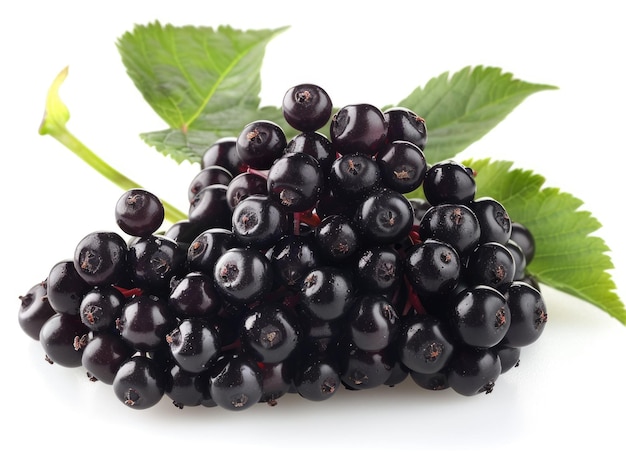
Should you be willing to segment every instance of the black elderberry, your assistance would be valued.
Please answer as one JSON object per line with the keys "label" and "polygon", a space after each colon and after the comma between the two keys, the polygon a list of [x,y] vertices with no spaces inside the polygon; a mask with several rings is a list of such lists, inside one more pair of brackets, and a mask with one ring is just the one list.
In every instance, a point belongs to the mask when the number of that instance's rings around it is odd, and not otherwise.
{"label": "black elderberry", "polygon": [[324,185],[324,174],[317,160],[308,154],[299,152],[284,154],[271,165],[267,178],[267,185],[269,197],[278,204],[285,212],[294,213],[310,210],[315,206]]}
{"label": "black elderberry", "polygon": [[401,140],[410,142],[423,150],[427,142],[427,129],[425,120],[410,109],[403,107],[393,107],[386,110],[383,114],[387,127],[387,141],[390,142]]}
{"label": "black elderberry", "polygon": [[352,220],[347,217],[339,215],[331,215],[323,219],[315,229],[315,240],[317,243],[318,250],[326,259],[330,263],[337,263],[348,259],[354,255],[358,249],[360,241]]}
{"label": "black elderberry", "polygon": [[247,304],[258,300],[271,289],[273,282],[272,269],[269,261],[264,254],[253,248],[236,248],[228,250],[216,260],[213,273],[215,285],[222,296],[232,303],[239,305]]}
{"label": "black elderberry", "polygon": [[258,358],[260,362],[275,363],[285,361],[296,348],[300,339],[300,330],[296,318],[295,313],[281,304],[275,303],[261,305],[248,313],[243,320],[240,334],[243,348],[251,355]]}
{"label": "black elderberry", "polygon": [[252,195],[239,203],[234,209],[232,216],[232,231],[239,243],[245,246],[253,246],[259,249],[267,249],[277,242],[285,233],[287,223],[287,219],[278,202],[265,195]]}
{"label": "black elderberry", "polygon": [[93,286],[101,286],[119,283],[126,274],[127,266],[127,245],[124,239],[118,234],[114,232],[92,232],[80,240],[75,249],[74,258],[74,265],[77,272],[86,282]]}
{"label": "black elderberry", "polygon": [[217,165],[213,165],[201,169],[191,181],[188,188],[188,198],[190,203],[197,193],[203,188],[212,184],[216,184],[229,185],[233,177],[232,173],[225,168]]}
{"label": "black elderberry", "polygon": [[507,211],[501,203],[490,197],[483,197],[470,202],[469,206],[475,214],[478,219],[481,229],[480,243],[491,242],[497,242],[501,244],[506,244],[511,235],[512,227],[512,223]]}
{"label": "black elderberry", "polygon": [[241,131],[236,142],[236,151],[243,163],[251,168],[261,170],[269,169],[274,161],[282,155],[287,143],[287,139],[283,130],[279,125],[271,121],[265,120],[257,120],[246,125]]}
{"label": "black elderberry", "polygon": [[511,324],[503,341],[503,344],[514,347],[522,347],[533,343],[540,337],[544,330],[547,322],[548,316],[546,306],[543,297],[539,291],[530,285],[522,281],[515,281],[503,289],[504,296],[510,309]]}
{"label": "black elderberry", "polygon": [[462,395],[468,396],[472,396],[483,393],[488,394],[492,392],[496,381],[500,375],[502,370],[500,359],[496,353],[490,349],[465,347],[457,350],[451,361],[450,368],[448,375],[448,384],[453,390]]}
{"label": "black elderberry", "polygon": [[249,172],[244,172],[234,177],[228,185],[226,192],[226,200],[228,207],[232,210],[243,200],[252,195],[267,195],[267,180],[265,177],[255,173]]}
{"label": "black elderberry", "polygon": [[463,204],[467,204],[473,200],[476,192],[476,183],[472,171],[462,164],[452,161],[445,161],[432,165],[426,172],[423,182],[423,188],[426,199],[433,205],[446,203]]}
{"label": "black elderberry", "polygon": [[415,190],[421,186],[426,174],[427,164],[424,154],[420,148],[411,142],[405,141],[393,141],[383,147],[375,157],[381,172],[381,177],[385,185],[391,189],[403,193],[409,193]]}
{"label": "black elderberry", "polygon": [[47,283],[44,281],[34,285],[23,295],[19,297],[20,301],[20,306],[18,312],[18,318],[19,324],[23,331],[30,337],[35,340],[39,340],[39,335],[42,325],[52,316],[56,313],[48,301],[47,292]]}
{"label": "black elderberry", "polygon": [[164,208],[162,203],[156,195],[142,188],[137,188],[126,191],[119,199],[115,208],[115,216],[117,223],[121,230],[130,235],[140,237],[148,236],[156,231],[162,225],[164,218]]}
{"label": "black elderberry", "polygon": [[112,332],[100,332],[92,336],[83,348],[81,362],[87,373],[92,381],[99,381],[109,385],[113,384],[115,376],[121,365],[131,358],[136,351],[118,335]]}
{"label": "black elderberry", "polygon": [[263,393],[262,386],[262,374],[259,367],[254,360],[240,355],[227,355],[216,363],[211,373],[210,388],[210,395],[217,405],[231,411],[241,411],[249,408],[260,401]]}
{"label": "black elderberry", "polygon": [[325,125],[330,118],[332,113],[332,102],[327,92],[316,84],[300,84],[288,89],[283,98],[282,107],[283,115],[286,121],[295,129],[302,131],[316,131]]}
{"label": "black elderberry", "polygon": [[457,204],[437,204],[428,209],[421,220],[419,228],[420,239],[425,240],[429,238],[437,239],[447,243],[454,247],[461,257],[468,253],[476,247],[480,239],[481,232],[478,219],[471,209],[465,205]]}
{"label": "black elderberry", "polygon": [[387,189],[382,190],[366,198],[358,207],[355,214],[355,220],[356,226],[365,240],[372,245],[394,244],[401,241],[408,236],[413,226],[414,217],[412,206],[404,195],[393,190]]}
{"label": "black elderberry", "polygon": [[165,382],[164,373],[158,366],[155,360],[145,356],[134,356],[121,365],[116,374],[113,383],[113,389],[116,396],[122,403],[130,408],[138,410],[146,409],[154,406],[160,401],[164,394],[164,390]]}
{"label": "black elderberry", "polygon": [[471,286],[457,295],[453,303],[450,314],[451,323],[462,342],[470,346],[485,348],[491,347],[502,341],[511,326],[512,318],[507,301],[503,295],[494,288],[485,285]]}
{"label": "black elderberry", "polygon": [[360,153],[368,155],[375,155],[386,140],[387,128],[383,114],[378,108],[370,104],[363,103],[344,106],[337,111],[331,119],[330,130],[330,139],[339,154]]}
{"label": "black elderberry", "polygon": [[451,245],[436,239],[429,238],[411,247],[408,251],[404,260],[404,267],[408,280],[415,291],[420,295],[431,296],[448,294],[458,285],[461,275],[461,261],[457,252]]}
{"label": "black elderberry", "polygon": [[451,336],[442,322],[436,317],[431,315],[417,316],[404,319],[400,327],[396,345],[399,361],[411,371],[423,374],[434,374],[443,370],[448,363],[454,351],[455,347]]}
{"label": "black elderberry", "polygon": [[63,313],[57,313],[52,316],[43,324],[39,334],[39,340],[45,353],[48,362],[57,364],[64,367],[79,367],[82,363],[83,346],[87,345],[89,330],[81,321],[79,316]]}

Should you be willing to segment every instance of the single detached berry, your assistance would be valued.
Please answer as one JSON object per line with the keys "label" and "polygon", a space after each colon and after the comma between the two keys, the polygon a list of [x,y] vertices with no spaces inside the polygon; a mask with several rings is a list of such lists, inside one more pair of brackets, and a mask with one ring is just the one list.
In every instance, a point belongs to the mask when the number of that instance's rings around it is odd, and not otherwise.
{"label": "single detached berry", "polygon": [[332,102],[327,92],[317,85],[311,84],[299,84],[289,89],[284,96],[282,105],[283,115],[285,119],[293,128],[303,132],[308,131],[316,131],[325,125],[330,118],[332,113]]}
{"label": "single detached berry", "polygon": [[161,225],[164,219],[164,208],[162,203],[156,195],[142,188],[136,188],[127,191],[120,197],[115,208],[115,216],[117,223],[121,230],[130,235],[140,237],[148,236],[155,232]]}

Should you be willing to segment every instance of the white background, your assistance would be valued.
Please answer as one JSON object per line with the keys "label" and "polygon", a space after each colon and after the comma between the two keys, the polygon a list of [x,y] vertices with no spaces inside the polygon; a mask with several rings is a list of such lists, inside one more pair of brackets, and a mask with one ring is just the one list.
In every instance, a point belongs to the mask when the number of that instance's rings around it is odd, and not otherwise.
{"label": "white background", "polygon": [[37,133],[48,85],[62,68],[69,65],[69,75],[60,92],[71,113],[69,128],[99,155],[162,197],[185,209],[187,185],[199,167],[175,164],[144,144],[137,134],[163,128],[163,123],[150,109],[127,76],[115,46],[116,39],[136,24],[152,22],[215,26],[226,23],[238,28],[292,27],[269,44],[263,70],[263,104],[279,105],[286,88],[303,81],[320,83],[332,95],[335,105],[363,101],[382,105],[397,102],[435,75],[473,65],[496,65],[525,81],[557,85],[560,90],[542,92],[528,98],[505,121],[461,156],[505,159],[546,176],[548,184],[579,197],[604,226],[597,234],[607,242],[616,268],[612,273],[622,299],[626,301],[626,251],[623,239],[625,160],[623,128],[626,105],[624,47],[626,36],[618,1],[556,2],[528,0],[511,4],[493,1],[386,2],[374,4],[347,2],[210,2],[114,1],[95,3],[58,0],[10,2],[0,7],[0,100],[2,227],[2,288],[0,292],[4,323],[1,351],[5,370],[0,391],[3,436],[0,447],[3,462],[90,469],[162,464],[157,469],[190,465],[212,467],[224,457],[230,467],[260,469],[273,466],[358,469],[365,465],[406,463],[416,468],[439,463],[443,469],[528,468],[548,459],[558,464],[587,464],[599,469],[620,469],[626,417],[626,327],[593,306],[548,288],[544,289],[550,319],[542,339],[523,351],[521,366],[500,378],[492,394],[468,398],[450,392],[432,393],[420,390],[410,380],[395,388],[356,392],[341,391],[329,401],[312,404],[292,394],[273,408],[259,405],[240,413],[201,408],[175,409],[166,399],[151,410],[131,411],[116,400],[109,386],[88,381],[83,370],[47,365],[40,346],[21,332],[17,324],[18,296],[45,277],[53,263],[72,256],[75,243],[91,230],[114,230],[113,207],[121,192],[51,138]]}

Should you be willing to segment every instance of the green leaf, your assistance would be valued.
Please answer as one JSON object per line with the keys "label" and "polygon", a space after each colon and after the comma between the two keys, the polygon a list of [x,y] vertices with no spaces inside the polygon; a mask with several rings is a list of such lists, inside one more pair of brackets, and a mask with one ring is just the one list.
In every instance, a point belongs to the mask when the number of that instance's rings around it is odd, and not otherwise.
{"label": "green leaf", "polygon": [[513,168],[513,162],[482,159],[463,162],[476,171],[477,197],[488,196],[495,198],[503,204],[513,221],[519,221],[530,229],[536,241],[536,253],[527,270],[541,282],[554,288],[573,295],[600,308],[626,325],[626,308],[615,292],[616,286],[607,270],[614,269],[613,264],[608,254],[610,250],[602,240],[592,234],[602,226],[589,212],[581,210],[582,201],[571,195],[554,188],[544,187],[545,178],[528,170]]}
{"label": "green leaf", "polygon": [[514,79],[510,73],[503,73],[500,68],[479,66],[465,68],[451,76],[446,72],[432,79],[423,87],[417,88],[397,105],[409,108],[425,119],[428,132],[428,140],[425,151],[428,162],[433,163],[452,158],[471,144],[481,138],[501,121],[528,96],[539,91],[557,89],[552,85],[534,84]]}
{"label": "green leaf", "polygon": [[119,38],[117,45],[128,74],[147,102],[170,128],[165,130],[141,134],[144,140],[162,152],[178,160],[187,159],[198,162],[204,150],[218,138],[238,134],[241,128],[260,115],[259,111],[261,84],[260,72],[266,46],[270,40],[286,28],[241,31],[224,25],[216,29],[207,27],[162,25],[157,22],[146,25],[139,25]]}
{"label": "green leaf", "polygon": [[188,129],[186,133],[179,129],[170,128],[165,130],[142,133],[141,138],[148,144],[154,147],[163,154],[170,156],[179,162],[186,160],[193,162],[199,161],[210,145],[220,138],[224,137],[237,136],[242,128],[250,122],[261,118],[275,122],[287,130],[281,109],[273,107],[264,107],[258,110],[241,110],[234,119],[242,121],[238,128],[212,129]]}

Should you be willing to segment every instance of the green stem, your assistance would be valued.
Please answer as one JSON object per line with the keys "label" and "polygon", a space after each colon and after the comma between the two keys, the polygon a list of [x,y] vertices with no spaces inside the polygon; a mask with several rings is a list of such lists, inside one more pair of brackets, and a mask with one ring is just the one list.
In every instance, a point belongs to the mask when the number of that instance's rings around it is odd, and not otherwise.
{"label": "green stem", "polygon": [[[97,155],[69,131],[65,127],[59,128],[57,127],[53,129],[48,128],[48,133],[94,169],[109,180],[117,185],[125,191],[134,188],[141,188],[140,184],[130,179],[112,167]],[[161,200],[165,210],[165,219],[172,223],[188,218],[187,215],[166,201]]]}

